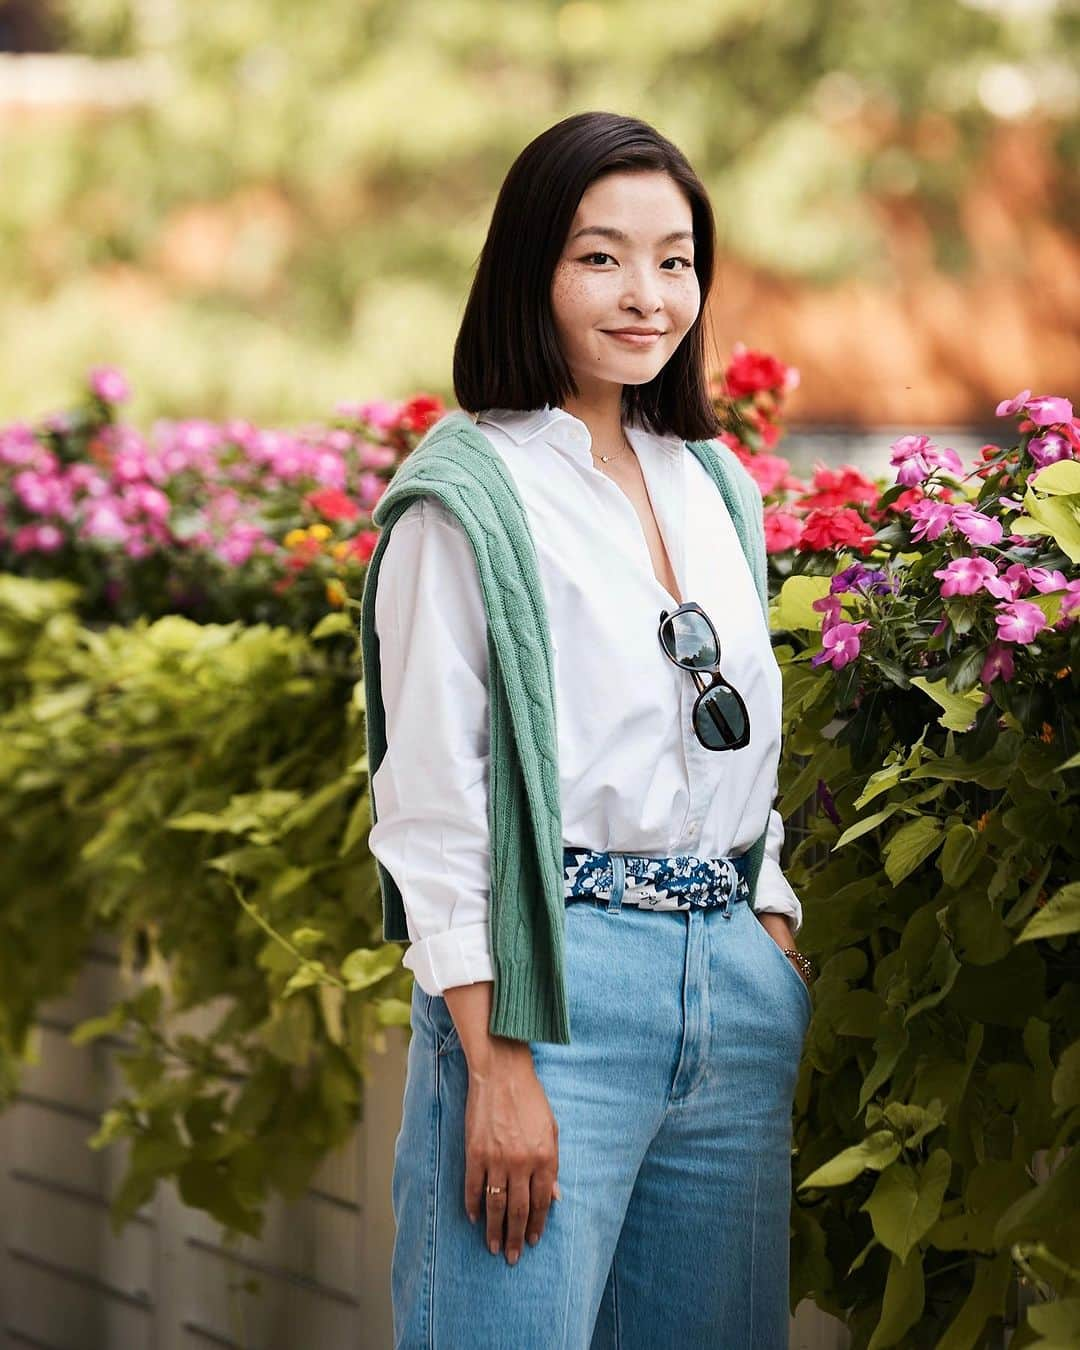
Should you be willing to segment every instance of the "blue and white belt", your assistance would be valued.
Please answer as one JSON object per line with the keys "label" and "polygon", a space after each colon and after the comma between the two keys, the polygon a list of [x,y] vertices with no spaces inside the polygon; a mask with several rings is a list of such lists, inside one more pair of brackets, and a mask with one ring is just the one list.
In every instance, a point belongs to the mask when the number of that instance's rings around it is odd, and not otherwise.
{"label": "blue and white belt", "polygon": [[745,855],[715,858],[701,858],[689,855],[658,857],[564,847],[565,902],[609,899],[620,889],[623,904],[658,910],[679,910],[717,907],[730,919],[731,905],[751,898],[747,877],[748,860]]}

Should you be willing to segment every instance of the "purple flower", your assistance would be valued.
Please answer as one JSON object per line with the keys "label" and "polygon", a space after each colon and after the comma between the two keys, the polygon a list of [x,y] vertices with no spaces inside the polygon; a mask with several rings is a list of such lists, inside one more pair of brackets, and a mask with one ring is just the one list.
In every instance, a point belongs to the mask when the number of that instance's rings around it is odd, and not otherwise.
{"label": "purple flower", "polygon": [[895,591],[895,585],[883,570],[870,568],[861,563],[857,562],[846,569],[834,575],[830,583],[830,594],[848,591],[858,591],[864,594],[879,594]]}
{"label": "purple flower", "polygon": [[841,826],[841,819],[835,805],[834,799],[827,785],[824,780],[818,779],[816,794],[817,802],[824,812],[835,825]]}
{"label": "purple flower", "polygon": [[113,367],[99,366],[91,369],[88,376],[89,385],[92,393],[104,403],[117,404],[124,402],[130,397],[130,387],[121,372]]}
{"label": "purple flower", "polygon": [[1026,400],[1025,409],[1032,422],[1037,426],[1042,427],[1071,422],[1073,414],[1071,402],[1062,397],[1040,396]]}
{"label": "purple flower", "polygon": [[842,611],[842,602],[836,594],[830,594],[812,602],[811,608],[824,614],[823,627],[827,627],[831,624],[838,622]]}
{"label": "purple flower", "polygon": [[1004,400],[997,405],[996,416],[1000,417],[1013,415],[1026,405],[1031,396],[1031,389],[1026,389],[1010,400]]}
{"label": "purple flower", "polygon": [[995,619],[998,629],[998,636],[1001,641],[1025,644],[1033,639],[1037,634],[1048,626],[1048,621],[1040,608],[1034,604],[1024,601],[1015,601],[999,606]]}
{"label": "purple flower", "polygon": [[1072,448],[1067,438],[1058,431],[1051,430],[1030,439],[1027,444],[1027,450],[1037,466],[1041,468],[1058,461],[1072,458]]}
{"label": "purple flower", "polygon": [[1080,578],[1068,583],[1065,588],[1066,594],[1062,597],[1060,612],[1062,617],[1070,616],[1080,610]]}
{"label": "purple flower", "polygon": [[835,670],[843,668],[858,656],[861,649],[860,635],[869,625],[868,619],[857,623],[839,622],[824,630],[822,636],[823,649],[811,658],[811,665],[830,663]]}
{"label": "purple flower", "polygon": [[1015,669],[1012,650],[1001,641],[995,640],[990,643],[980,674],[980,682],[987,686],[995,678],[1000,678],[1007,683],[1014,677]]}
{"label": "purple flower", "polygon": [[999,521],[978,511],[966,504],[960,504],[954,508],[950,523],[975,545],[982,546],[999,543],[1003,534],[1003,528]]}

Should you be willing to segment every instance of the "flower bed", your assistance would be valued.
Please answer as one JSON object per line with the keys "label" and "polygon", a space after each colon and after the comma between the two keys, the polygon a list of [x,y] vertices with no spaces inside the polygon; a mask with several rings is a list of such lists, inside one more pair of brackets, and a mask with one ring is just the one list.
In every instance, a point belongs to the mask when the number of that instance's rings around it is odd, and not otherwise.
{"label": "flower bed", "polygon": [[[66,987],[90,932],[115,932],[144,988],[76,1036],[126,1032],[134,1047],[120,1058],[127,1082],[94,1142],[127,1141],[130,1170],[116,1198],[117,1217],[129,1216],[165,1177],[229,1228],[255,1233],[269,1192],[296,1188],[357,1117],[366,1049],[386,1025],[407,1025],[410,981],[396,944],[382,945],[377,879],[365,843],[370,820],[353,614],[370,546],[370,511],[394,467],[442,407],[434,400],[362,405],[300,435],[190,422],[156,428],[152,444],[114,419],[123,389],[116,372],[95,371],[86,408],[0,437],[0,817],[7,889],[0,915],[0,1085],[11,1090],[37,1006]],[[1016,1314],[1016,1271],[1035,1293],[1062,1297],[1032,1309],[1028,1325],[1060,1345],[1076,1308],[1080,1101],[1080,700],[1080,440],[1068,402],[1027,392],[997,409],[1012,444],[986,446],[969,472],[952,450],[913,434],[893,443],[894,483],[874,482],[849,466],[819,467],[802,483],[778,452],[784,399],[798,375],[768,355],[738,348],[723,380],[726,440],[764,490],[775,647],[784,675],[785,743],[780,802],[793,844],[787,872],[805,907],[801,944],[821,967],[796,1098],[792,1291],[845,1319],[857,1346],[974,1347]],[[176,1013],[224,1006],[209,1031],[176,1033]]]}

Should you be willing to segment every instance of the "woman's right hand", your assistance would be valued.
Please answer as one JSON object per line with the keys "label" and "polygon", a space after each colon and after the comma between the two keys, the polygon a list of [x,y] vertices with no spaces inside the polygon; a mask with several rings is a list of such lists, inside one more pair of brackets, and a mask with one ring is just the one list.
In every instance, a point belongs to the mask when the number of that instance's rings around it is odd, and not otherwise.
{"label": "woman's right hand", "polygon": [[[475,1222],[485,1201],[488,1249],[497,1256],[504,1238],[507,1263],[516,1264],[525,1240],[534,1246],[542,1235],[552,1199],[558,1199],[558,1125],[536,1072],[529,1043],[493,1036],[482,1070],[470,1066],[465,1118],[465,1202],[470,1221]],[[502,1187],[498,1195],[487,1194],[486,1185]]]}

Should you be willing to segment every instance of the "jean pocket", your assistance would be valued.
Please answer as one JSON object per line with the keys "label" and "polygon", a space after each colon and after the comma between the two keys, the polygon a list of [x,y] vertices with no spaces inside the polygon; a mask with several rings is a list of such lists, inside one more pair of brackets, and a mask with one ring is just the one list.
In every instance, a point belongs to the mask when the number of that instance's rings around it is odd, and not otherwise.
{"label": "jean pocket", "polygon": [[446,1000],[442,995],[433,994],[428,996],[426,1012],[435,1036],[436,1054],[440,1056],[462,1048],[457,1028]]}
{"label": "jean pocket", "polygon": [[813,1012],[813,1002],[809,987],[803,977],[796,969],[790,958],[786,956],[755,914],[753,918],[754,925],[760,930],[761,937],[772,953],[774,960],[780,963],[786,973],[787,979],[795,981],[799,989],[804,1007],[807,1023]]}

